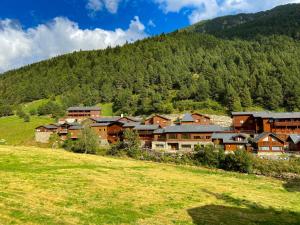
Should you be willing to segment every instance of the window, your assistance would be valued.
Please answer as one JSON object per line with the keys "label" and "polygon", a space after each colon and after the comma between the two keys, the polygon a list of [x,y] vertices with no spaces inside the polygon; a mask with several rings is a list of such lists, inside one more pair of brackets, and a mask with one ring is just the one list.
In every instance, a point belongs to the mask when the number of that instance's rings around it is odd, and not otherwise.
{"label": "window", "polygon": [[162,144],[156,144],[156,148],[164,148],[164,145]]}
{"label": "window", "polygon": [[282,147],[278,146],[273,146],[272,149],[272,151],[281,151],[282,149]]}
{"label": "window", "polygon": [[168,137],[170,139],[177,139],[177,135],[175,134],[169,134]]}
{"label": "window", "polygon": [[192,148],[191,145],[182,145],[181,148],[186,149],[191,149]]}
{"label": "window", "polygon": [[242,120],[241,119],[240,124],[243,124],[244,122],[244,120]]}
{"label": "window", "polygon": [[263,147],[259,147],[259,150],[264,151],[270,151],[270,147],[265,146]]}
{"label": "window", "polygon": [[182,139],[190,139],[190,134],[182,134]]}
{"label": "window", "polygon": [[207,138],[204,136],[194,136],[194,139],[201,140],[205,140]]}

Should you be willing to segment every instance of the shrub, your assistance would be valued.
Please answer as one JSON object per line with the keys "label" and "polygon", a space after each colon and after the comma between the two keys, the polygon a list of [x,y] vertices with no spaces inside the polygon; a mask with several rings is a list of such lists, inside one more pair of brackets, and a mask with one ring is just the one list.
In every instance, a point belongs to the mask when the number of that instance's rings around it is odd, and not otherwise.
{"label": "shrub", "polygon": [[35,108],[31,109],[30,108],[29,113],[31,116],[36,115],[37,115],[37,109],[33,109]]}
{"label": "shrub", "polygon": [[52,115],[52,117],[57,118],[58,118],[64,115],[65,113],[64,109],[58,104],[52,101],[50,101],[45,104],[41,105],[37,108],[37,111],[38,115]]}
{"label": "shrub", "polygon": [[0,105],[0,117],[9,116],[13,115],[13,111],[11,106],[7,105]]}
{"label": "shrub", "polygon": [[30,122],[30,116],[27,114],[26,113],[23,117],[24,122]]}
{"label": "shrub", "polygon": [[69,136],[67,139],[63,144],[63,148],[78,153],[92,154],[96,154],[99,148],[99,138],[95,132],[88,126],[87,126],[83,128],[79,135],[78,140],[72,140]]}
{"label": "shrub", "polygon": [[119,141],[114,145],[111,148],[108,152],[108,154],[118,156],[126,156],[136,158],[140,158],[142,155],[142,151],[140,148],[140,144],[139,135],[136,131],[128,129],[126,129],[124,133],[124,141]]}
{"label": "shrub", "polygon": [[253,168],[253,158],[250,154],[243,150],[238,150],[233,153],[227,154],[225,157],[224,161],[221,162],[220,167],[221,168],[225,170],[231,171],[235,171],[245,173],[251,173]]}
{"label": "shrub", "polygon": [[220,163],[220,159],[223,157],[224,153],[224,151],[220,150],[219,151],[215,149],[212,145],[207,145],[209,146],[205,146],[202,150],[200,146],[196,146],[195,149],[196,153],[194,157],[196,161],[203,165],[209,166],[212,167],[219,167]]}

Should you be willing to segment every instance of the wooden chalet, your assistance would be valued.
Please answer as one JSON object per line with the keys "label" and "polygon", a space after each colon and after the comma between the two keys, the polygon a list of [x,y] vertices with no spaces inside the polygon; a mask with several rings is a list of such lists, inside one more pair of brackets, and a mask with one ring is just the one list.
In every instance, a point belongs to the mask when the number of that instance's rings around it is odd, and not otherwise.
{"label": "wooden chalet", "polygon": [[96,118],[100,117],[101,113],[101,108],[97,107],[71,107],[67,109],[67,117],[70,118],[81,119],[92,118]]}
{"label": "wooden chalet", "polygon": [[258,134],[266,132],[275,133],[286,139],[291,134],[300,134],[300,112],[281,113],[263,112],[232,112],[233,123],[233,127],[235,131],[253,134]]}
{"label": "wooden chalet", "polygon": [[112,122],[110,122],[94,123],[90,125],[91,129],[98,135],[101,142],[101,144],[105,145],[106,144],[114,144],[119,140],[123,140],[123,133],[124,129],[123,127],[123,123],[116,121]]}
{"label": "wooden chalet", "polygon": [[35,138],[36,142],[43,143],[48,143],[50,138],[52,134],[57,133],[58,129],[58,125],[52,124],[48,125],[43,125],[35,128]]}
{"label": "wooden chalet", "polygon": [[172,122],[171,119],[168,118],[164,116],[156,114],[157,115],[154,115],[150,117],[145,120],[145,125],[160,125],[158,126],[162,128],[165,127],[170,126]]}
{"label": "wooden chalet", "polygon": [[279,154],[284,153],[285,149],[285,141],[280,138],[275,134],[266,132],[265,132],[256,136],[253,141],[254,143],[255,150],[256,150],[258,154]]}
{"label": "wooden chalet", "polygon": [[152,148],[155,149],[179,150],[190,150],[194,149],[195,145],[201,145],[212,144],[212,134],[218,132],[223,132],[227,130],[222,127],[215,125],[175,125],[173,126],[169,126],[162,129],[159,129],[154,132],[154,139],[152,143]]}
{"label": "wooden chalet", "polygon": [[193,114],[188,113],[184,115],[182,119],[180,119],[176,122],[177,124],[186,125],[210,125],[211,123],[210,117],[206,116],[202,114],[197,113],[193,113]]}
{"label": "wooden chalet", "polygon": [[295,134],[291,134],[293,135],[290,135],[287,141],[288,141],[289,145],[289,151],[296,152],[300,152],[300,135]]}
{"label": "wooden chalet", "polygon": [[250,151],[250,145],[248,142],[249,135],[240,133],[214,133],[212,136],[212,140],[214,144],[214,146],[218,148],[222,148],[226,151],[246,150]]}
{"label": "wooden chalet", "polygon": [[138,132],[140,140],[141,140],[143,148],[144,147],[146,147],[151,148],[152,144],[152,142],[154,135],[154,131],[158,129],[159,129],[159,125],[155,124],[157,125],[137,125],[132,129]]}

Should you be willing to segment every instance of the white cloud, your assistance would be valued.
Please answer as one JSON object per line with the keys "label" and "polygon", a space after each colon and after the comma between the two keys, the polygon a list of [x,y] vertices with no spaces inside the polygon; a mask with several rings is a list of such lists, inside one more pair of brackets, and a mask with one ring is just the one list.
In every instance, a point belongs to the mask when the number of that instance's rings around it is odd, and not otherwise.
{"label": "white cloud", "polygon": [[85,29],[86,30],[80,29],[76,23],[71,21],[66,18],[58,17],[54,19],[49,24],[42,24],[34,28],[24,30],[15,22],[9,19],[0,20],[0,71],[3,71],[18,67],[55,56],[81,49],[84,50],[103,49],[109,46],[113,46],[122,45],[127,42],[132,42],[146,37],[145,26],[140,22],[139,17],[136,16],[130,23],[128,30],[118,29],[114,31],[110,31],[97,28],[93,30]]}
{"label": "white cloud", "polygon": [[173,12],[180,12],[183,8],[191,9],[191,13],[189,15],[189,20],[191,24],[195,23],[202,20],[238,12],[255,12],[270,9],[276,6],[284,4],[293,3],[300,3],[300,0],[220,0],[160,0],[152,0],[156,3],[159,4],[160,8],[166,13]]}
{"label": "white cloud", "polygon": [[105,9],[109,11],[109,12],[113,14],[117,13],[119,6],[122,0],[88,0],[87,4],[86,5],[86,9],[90,10],[89,11],[89,16],[93,17],[95,16],[97,12],[101,11],[105,6]]}

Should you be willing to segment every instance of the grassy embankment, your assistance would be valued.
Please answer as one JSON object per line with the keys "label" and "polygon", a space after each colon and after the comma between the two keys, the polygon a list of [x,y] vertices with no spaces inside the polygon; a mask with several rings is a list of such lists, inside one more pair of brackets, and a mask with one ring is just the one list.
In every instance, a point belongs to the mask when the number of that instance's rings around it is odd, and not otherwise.
{"label": "grassy embankment", "polygon": [[130,160],[109,158],[89,155],[78,155],[60,150],[41,149],[37,148],[0,146],[0,221],[4,224],[147,224],[153,225],[158,224],[231,224],[240,225],[251,224],[299,224],[300,218],[300,188],[296,184],[291,185],[279,180],[251,175],[246,175],[186,166],[180,166]]}

